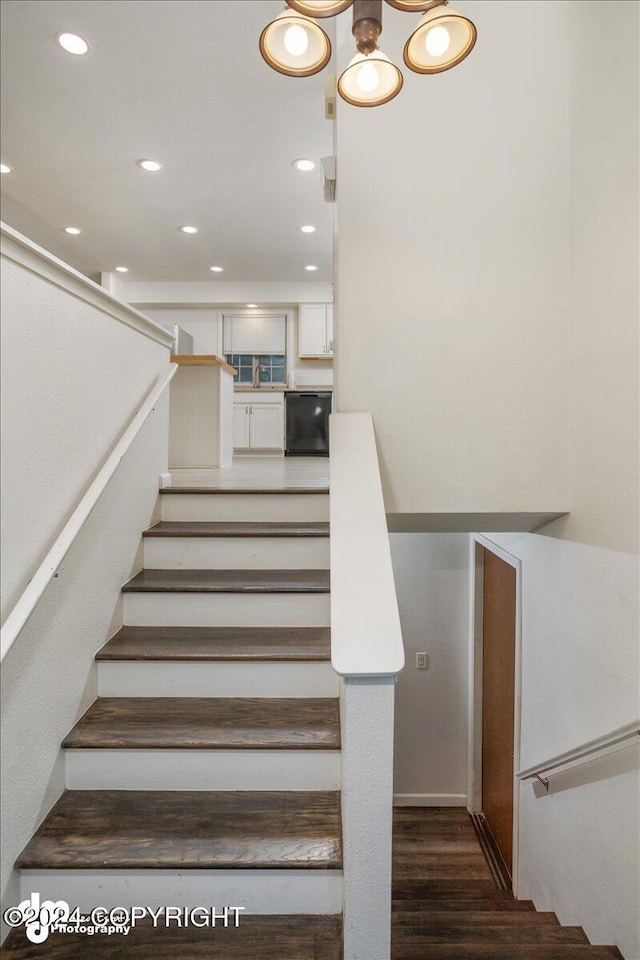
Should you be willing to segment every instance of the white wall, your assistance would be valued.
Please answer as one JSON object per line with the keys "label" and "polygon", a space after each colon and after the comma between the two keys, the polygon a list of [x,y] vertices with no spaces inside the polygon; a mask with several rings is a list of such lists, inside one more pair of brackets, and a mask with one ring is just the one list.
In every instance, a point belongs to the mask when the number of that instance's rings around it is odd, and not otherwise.
{"label": "white wall", "polygon": [[[338,102],[337,244],[335,288],[337,319],[336,385],[339,410],[368,410],[373,413],[384,474],[385,500],[389,514],[561,510],[567,506],[567,361],[569,241],[567,57],[568,5],[556,0],[461,0],[462,8],[478,26],[478,42],[470,57],[455,69],[436,76],[419,76],[404,68],[404,87],[395,101],[368,111]],[[397,62],[415,18],[385,6],[381,47]],[[338,59],[344,64],[354,49],[346,17]]]}
{"label": "white wall", "polygon": [[[394,786],[395,802],[411,805],[466,805],[467,751],[468,598],[469,586],[468,559],[468,535],[427,533],[390,534],[394,571],[405,649],[406,667],[398,676],[395,703],[395,739]],[[420,651],[428,654],[428,671],[416,670],[416,654]]]}
{"label": "white wall", "polygon": [[[4,255],[2,262],[2,453],[2,619],[12,608],[112,445],[161,370],[166,370],[169,356],[167,346],[157,340],[150,323],[148,336],[109,314],[110,304],[93,305]],[[82,283],[89,297],[94,293],[88,280],[77,280],[54,265],[35,258],[33,268],[53,271],[60,278]],[[4,251],[19,250],[11,239],[3,236]],[[158,338],[166,341],[165,333],[158,328]]]}
{"label": "white wall", "polygon": [[[2,285],[3,349],[3,521],[2,560],[8,610],[14,602],[144,393],[168,364],[168,346],[153,338],[155,329],[147,323],[146,334],[122,321],[122,317],[136,321],[128,307],[103,300],[90,283],[37,254],[30,255],[30,269],[4,256],[16,250],[3,234]],[[2,908],[18,903],[18,886],[13,862],[65,785],[60,742],[97,694],[94,653],[121,623],[120,586],[141,567],[140,534],[153,520],[160,473],[167,470],[168,396],[163,398],[140,432],[2,665]]]}
{"label": "white wall", "polygon": [[[571,182],[571,269],[570,442],[571,515],[534,534],[495,534],[490,537],[523,561],[523,667],[522,766],[526,767],[638,718],[638,619],[638,198],[638,2],[617,4],[615,19],[603,17],[600,5],[582,0],[571,4],[570,68]],[[639,871],[638,750],[633,746],[613,757],[552,778],[550,795],[537,796],[530,782],[521,786],[521,856],[519,896],[533,898],[540,909],[556,909],[562,922],[582,924],[593,942],[618,943],[627,960],[640,958],[638,923]]]}

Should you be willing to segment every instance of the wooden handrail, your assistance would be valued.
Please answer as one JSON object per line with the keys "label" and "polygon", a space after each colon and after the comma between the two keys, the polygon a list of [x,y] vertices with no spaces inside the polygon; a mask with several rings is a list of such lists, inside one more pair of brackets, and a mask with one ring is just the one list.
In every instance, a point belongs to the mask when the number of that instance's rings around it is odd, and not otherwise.
{"label": "wooden handrail", "polygon": [[177,364],[171,364],[167,373],[162,380],[154,385],[142,400],[135,415],[127,427],[123,429],[119,439],[75,509],[4,623],[0,632],[0,661],[4,658],[28,620],[49,583],[135,438],[178,369]]}
{"label": "wooden handrail", "polygon": [[542,774],[550,772],[562,767],[589,759],[593,755],[609,748],[638,737],[640,733],[640,720],[636,720],[604,735],[585,742],[570,750],[554,756],[543,762],[531,766],[520,771],[515,775],[521,780],[536,778],[543,782]]}

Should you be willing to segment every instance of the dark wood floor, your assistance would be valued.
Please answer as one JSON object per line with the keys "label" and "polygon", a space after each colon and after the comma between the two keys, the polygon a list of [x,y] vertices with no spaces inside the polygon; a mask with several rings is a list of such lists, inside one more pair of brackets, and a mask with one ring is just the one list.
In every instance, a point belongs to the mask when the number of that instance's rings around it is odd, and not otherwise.
{"label": "dark wood floor", "polygon": [[[615,947],[590,945],[580,927],[561,927],[555,914],[537,912],[530,901],[515,901],[510,892],[497,889],[465,810],[404,808],[395,811],[392,934],[392,960],[611,960],[623,960]],[[242,917],[239,929],[152,929],[142,926],[125,937],[87,939],[81,936],[53,936],[43,945],[28,944],[22,931],[12,932],[3,953],[7,960],[82,960],[90,955],[95,960],[262,960],[342,960],[341,922],[339,917]],[[61,815],[52,826],[51,836],[70,830],[81,836],[78,824]],[[146,808],[139,811],[137,833],[152,811]],[[168,843],[172,843],[174,816],[165,821]],[[181,832],[194,836],[207,826],[204,819],[198,827]],[[248,819],[259,812],[246,809]],[[111,814],[117,815],[117,801]]]}
{"label": "dark wood floor", "polygon": [[80,791],[65,791],[15,862],[17,869],[313,869],[340,869],[342,865],[340,794],[332,791],[269,792],[203,791]]}
{"label": "dark wood floor", "polygon": [[340,960],[342,953],[341,917],[331,916],[280,916],[250,917],[241,916],[239,928],[228,927],[179,929],[175,927],[153,929],[143,923],[125,936],[95,936],[54,934],[43,944],[31,944],[20,930],[13,931],[3,949],[3,960],[85,960],[89,957],[95,960]]}
{"label": "dark wood floor", "polygon": [[196,627],[174,626],[124,626],[97,652],[96,660],[126,660],[225,661],[230,660],[289,661],[330,660],[330,629],[326,627]]}
{"label": "dark wood floor", "polygon": [[138,592],[223,593],[329,593],[329,570],[256,570],[250,569],[236,570],[178,569],[144,569],[121,588],[123,593]]}
{"label": "dark wood floor", "polygon": [[329,522],[273,522],[161,521],[142,533],[144,538],[165,537],[196,537],[225,538],[232,537],[285,538],[329,537]]}
{"label": "dark wood floor", "polygon": [[555,913],[537,913],[531,901],[515,901],[510,891],[497,889],[466,810],[455,808],[397,808],[394,817],[392,942],[392,960],[609,960],[622,957],[615,947],[590,945],[581,927],[561,927]]}
{"label": "dark wood floor", "polygon": [[110,697],[96,700],[64,740],[63,747],[78,749],[308,749],[340,750],[340,725],[338,700],[325,698],[270,699],[262,698],[198,698]]}

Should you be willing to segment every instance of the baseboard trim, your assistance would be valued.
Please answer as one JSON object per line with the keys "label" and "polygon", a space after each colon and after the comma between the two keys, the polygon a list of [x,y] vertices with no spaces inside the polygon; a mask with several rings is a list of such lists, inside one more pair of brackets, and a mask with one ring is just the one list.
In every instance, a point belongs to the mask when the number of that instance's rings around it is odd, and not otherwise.
{"label": "baseboard trim", "polygon": [[439,806],[454,807],[466,807],[467,803],[467,794],[394,794],[393,802],[395,806],[437,807]]}
{"label": "baseboard trim", "polygon": [[166,472],[159,475],[159,488],[163,489],[171,486],[171,473]]}

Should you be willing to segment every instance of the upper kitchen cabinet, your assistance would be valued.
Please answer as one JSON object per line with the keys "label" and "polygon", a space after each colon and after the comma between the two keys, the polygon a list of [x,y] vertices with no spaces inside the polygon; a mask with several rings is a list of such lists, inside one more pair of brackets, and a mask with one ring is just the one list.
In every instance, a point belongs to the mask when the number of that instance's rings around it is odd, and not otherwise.
{"label": "upper kitchen cabinet", "polygon": [[307,303],[299,305],[299,348],[298,353],[300,358],[330,359],[334,356],[333,303]]}

